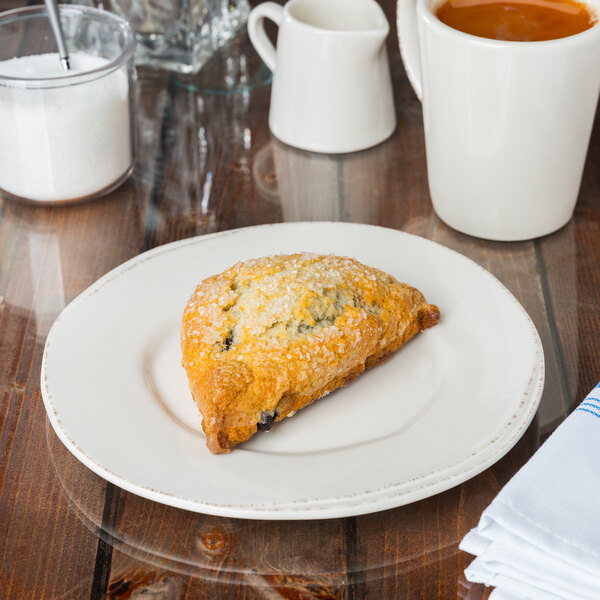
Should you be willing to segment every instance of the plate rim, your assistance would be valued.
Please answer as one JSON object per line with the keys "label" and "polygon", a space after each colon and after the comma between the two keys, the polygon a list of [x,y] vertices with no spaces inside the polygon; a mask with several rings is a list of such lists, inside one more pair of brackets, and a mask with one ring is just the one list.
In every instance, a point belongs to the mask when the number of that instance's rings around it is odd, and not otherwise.
{"label": "plate rim", "polygon": [[[54,321],[46,340],[43,353],[40,377],[41,393],[48,418],[59,439],[80,462],[102,478],[138,496],[163,504],[190,511],[219,516],[248,519],[275,520],[307,520],[356,516],[394,508],[427,498],[452,488],[476,476],[506,455],[522,436],[534,418],[541,399],[545,380],[545,362],[543,348],[539,334],[529,314],[508,288],[494,275],[474,260],[455,250],[428,238],[400,230],[377,225],[338,221],[299,221],[262,224],[231,229],[169,242],[136,255],[111,269],[71,300]],[[502,424],[503,428],[494,439],[471,455],[453,464],[445,466],[421,477],[417,486],[406,481],[392,483],[376,490],[358,490],[354,493],[320,498],[306,498],[262,504],[214,503],[183,497],[128,480],[95,461],[84,452],[63,427],[47,385],[48,354],[52,339],[62,319],[71,309],[129,270],[157,256],[190,245],[200,244],[212,240],[254,230],[271,228],[318,227],[317,226],[382,230],[426,244],[457,256],[482,272],[518,307],[528,324],[534,347],[535,361],[526,390],[521,390],[521,403],[524,407],[513,420]],[[458,474],[454,471],[464,464],[469,465]]]}

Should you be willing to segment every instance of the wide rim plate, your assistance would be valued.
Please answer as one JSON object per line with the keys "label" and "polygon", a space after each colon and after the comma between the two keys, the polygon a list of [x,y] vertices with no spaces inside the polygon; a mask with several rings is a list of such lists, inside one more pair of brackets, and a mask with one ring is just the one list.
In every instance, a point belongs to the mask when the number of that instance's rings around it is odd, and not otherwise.
{"label": "wide rim plate", "polygon": [[[529,316],[509,291],[486,270],[464,256],[435,242],[399,231],[369,225],[312,222],[266,225],[234,230],[171,243],[139,255],[105,275],[68,305],[57,319],[48,336],[42,363],[41,391],[50,422],[62,442],[87,467],[118,486],[146,498],[183,509],[230,517],[270,519],[313,519],[357,515],[400,506],[442,492],[478,474],[509,451],[531,422],[539,403],[544,383],[544,359],[540,338]],[[179,354],[179,320],[186,302],[199,280],[247,258],[298,251],[333,253],[352,256],[415,286],[441,308],[442,321],[407,344],[392,359],[360,376],[357,380],[226,455],[211,455],[205,446],[198,413],[189,393]]]}

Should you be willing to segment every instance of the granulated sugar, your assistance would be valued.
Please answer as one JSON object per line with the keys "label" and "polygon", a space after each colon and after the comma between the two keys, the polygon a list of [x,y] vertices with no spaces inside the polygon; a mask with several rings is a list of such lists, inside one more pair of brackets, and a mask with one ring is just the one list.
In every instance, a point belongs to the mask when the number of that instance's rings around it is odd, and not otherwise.
{"label": "granulated sugar", "polygon": [[[130,168],[132,161],[129,103],[128,74],[124,65],[117,70],[74,85],[66,84],[65,78],[57,83],[58,87],[32,89],[21,86],[19,82],[9,81],[8,86],[0,84],[0,188],[13,195],[37,201],[60,201],[88,197],[106,188],[121,178]],[[12,77],[49,79],[65,77],[57,54],[43,54],[0,61],[0,75]],[[104,67],[109,61],[100,57],[76,53],[70,56],[72,70],[70,74],[83,73]]]}

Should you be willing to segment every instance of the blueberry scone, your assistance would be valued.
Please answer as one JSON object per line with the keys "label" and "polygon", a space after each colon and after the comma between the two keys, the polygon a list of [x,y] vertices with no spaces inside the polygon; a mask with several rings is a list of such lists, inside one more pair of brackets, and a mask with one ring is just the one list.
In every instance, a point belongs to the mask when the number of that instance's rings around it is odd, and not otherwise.
{"label": "blueberry scone", "polygon": [[421,292],[383,272],[347,257],[301,253],[266,257],[241,262],[221,273],[207,278],[198,285],[184,310],[181,332],[182,361],[193,397],[200,411],[208,448],[214,453],[225,453],[253,436],[335,389],[348,383],[366,369],[382,362],[417,333],[436,324],[441,316],[438,307],[427,303]]}

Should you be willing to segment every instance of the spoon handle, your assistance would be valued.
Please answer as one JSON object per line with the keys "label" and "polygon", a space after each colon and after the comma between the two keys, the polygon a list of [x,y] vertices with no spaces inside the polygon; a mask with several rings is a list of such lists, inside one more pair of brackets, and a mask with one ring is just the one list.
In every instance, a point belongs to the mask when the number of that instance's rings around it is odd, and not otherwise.
{"label": "spoon handle", "polygon": [[69,57],[59,16],[56,0],[45,0],[45,4],[47,9],[50,22],[57,44],[60,61],[65,71],[70,70]]}

